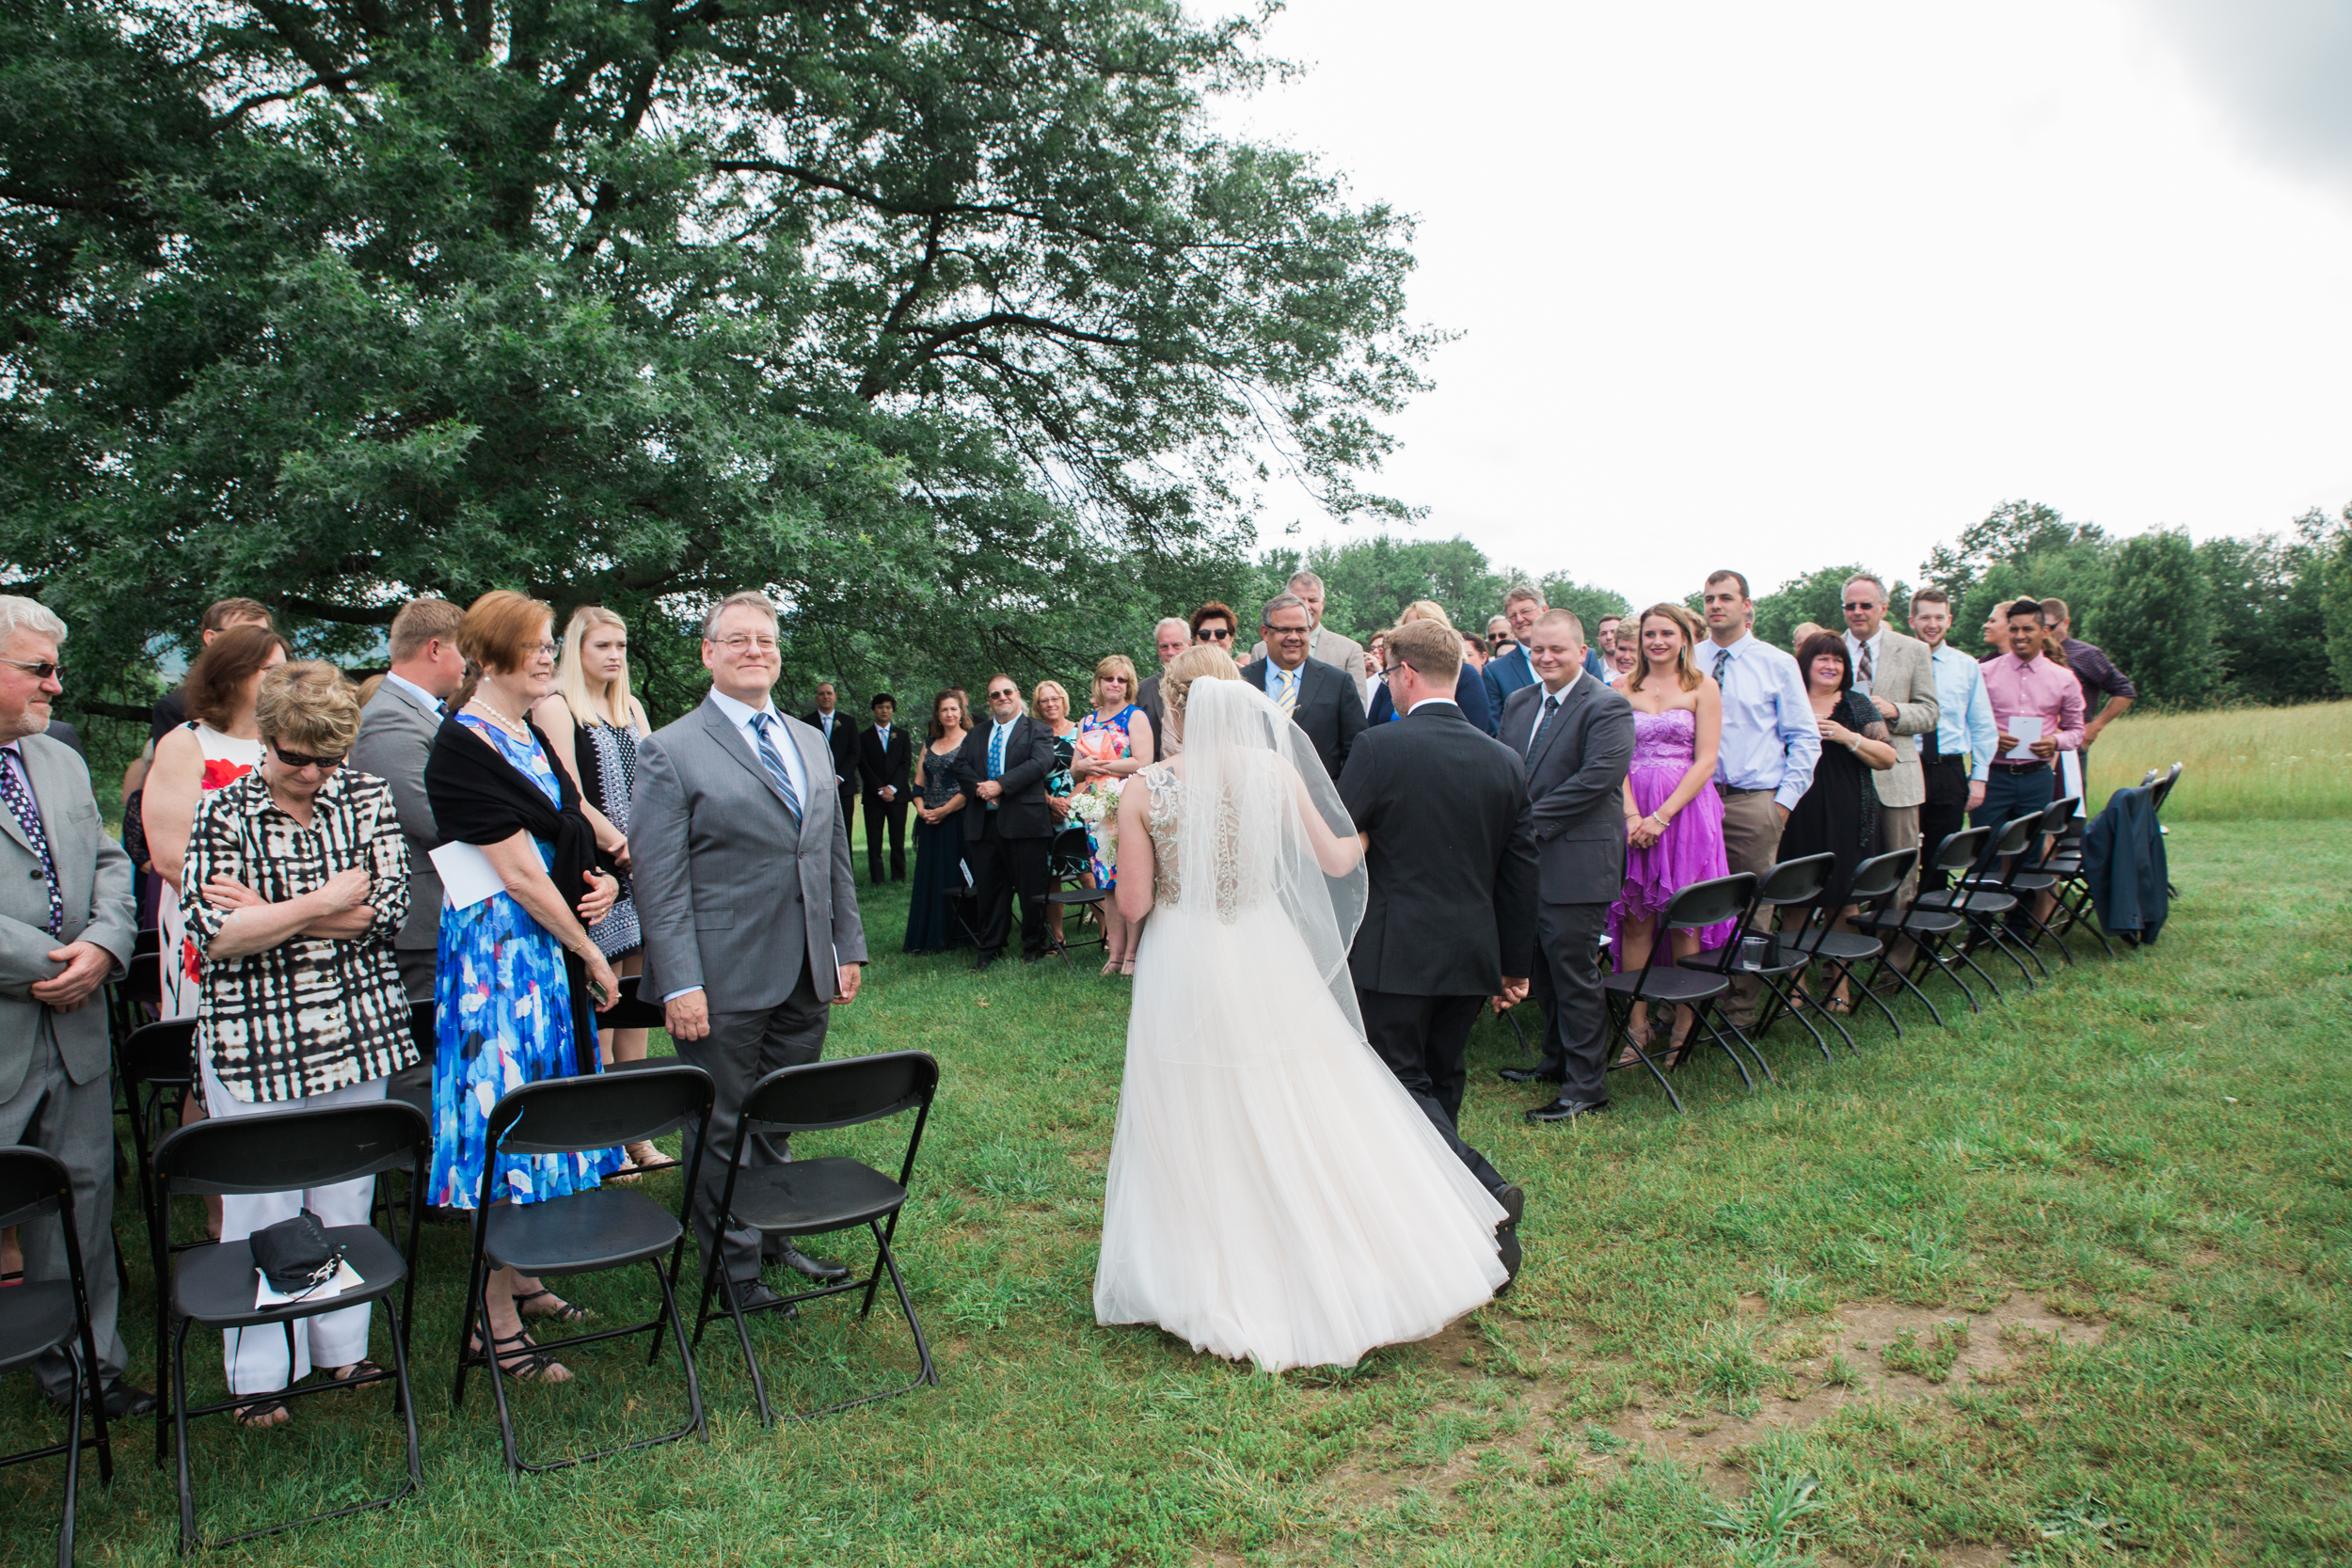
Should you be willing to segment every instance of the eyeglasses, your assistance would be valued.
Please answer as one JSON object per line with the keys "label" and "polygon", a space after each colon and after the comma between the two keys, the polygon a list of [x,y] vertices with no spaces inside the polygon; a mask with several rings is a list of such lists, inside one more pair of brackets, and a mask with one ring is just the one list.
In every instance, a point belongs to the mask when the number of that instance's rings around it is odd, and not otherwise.
{"label": "eyeglasses", "polygon": [[345,753],[323,756],[289,752],[272,742],[271,749],[285,766],[297,770],[314,767],[330,771],[342,766],[345,760]]}
{"label": "eyeglasses", "polygon": [[65,672],[64,663],[57,661],[30,661],[8,658],[0,658],[0,662],[24,670],[34,674],[39,681],[47,681],[53,678],[62,681]]}
{"label": "eyeglasses", "polygon": [[1201,640],[1223,641],[1232,640],[1234,634],[1231,628],[1209,628],[1203,627],[1195,634]]}
{"label": "eyeglasses", "polygon": [[1406,667],[1405,661],[1399,661],[1398,663],[1388,665],[1376,672],[1378,678],[1385,679],[1398,670]]}
{"label": "eyeglasses", "polygon": [[762,653],[772,652],[779,648],[779,641],[775,637],[752,634],[738,634],[725,638],[712,640],[719,645],[738,654],[754,649]]}
{"label": "eyeglasses", "polygon": [[1262,633],[1267,636],[1304,637],[1310,635],[1312,627],[1305,626],[1295,627],[1262,625]]}

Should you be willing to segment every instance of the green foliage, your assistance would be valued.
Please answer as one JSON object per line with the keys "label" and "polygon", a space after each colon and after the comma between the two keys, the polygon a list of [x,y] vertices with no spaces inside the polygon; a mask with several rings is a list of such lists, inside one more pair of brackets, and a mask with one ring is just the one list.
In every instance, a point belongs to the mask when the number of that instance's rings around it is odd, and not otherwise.
{"label": "green foliage", "polygon": [[2327,647],[2327,518],[2316,507],[2296,520],[2292,534],[2213,539],[2196,546],[2199,569],[2210,588],[2215,642],[2231,692],[2238,700],[2268,705],[2318,700],[2342,689],[2328,660],[2313,652]]}
{"label": "green foliage", "polygon": [[[1535,583],[1549,606],[1567,609],[1578,615],[1589,643],[1597,634],[1598,621],[1605,615],[1625,616],[1636,608],[1623,595],[1611,589],[1580,583],[1569,574],[1564,572],[1546,575]],[[1483,631],[1485,616],[1466,625],[1466,629]]]}
{"label": "green foliage", "polygon": [[2322,546],[2325,648],[2335,687],[2338,691],[2352,691],[2352,504],[2346,505],[2338,525]]}
{"label": "green foliage", "polygon": [[787,604],[787,673],[897,683],[1002,662],[1029,676],[1093,661],[1102,636],[1184,594],[1246,579],[1254,486],[1278,464],[1340,515],[1406,516],[1356,482],[1389,448],[1376,421],[1414,390],[1428,342],[1403,317],[1409,225],[1291,151],[1218,137],[1207,103],[1265,79],[1254,19],[1195,23],[1168,0],[932,0],[813,8],[781,0],[683,8],[601,0],[215,8],[186,0],[31,0],[0,15],[0,267],[8,318],[0,368],[0,561],[76,625],[77,697],[136,706],[156,637],[186,645],[202,603],[230,592],[262,597],[316,650],[364,659],[402,597],[518,586],[568,607],[600,599],[634,620],[657,712],[700,688],[686,622],[711,594],[762,584]]}
{"label": "green foliage", "polygon": [[2113,548],[2108,580],[2100,604],[2098,632],[2102,646],[2141,690],[2161,701],[2191,705],[2204,698],[2216,685],[2211,590],[2199,565],[2195,548],[2185,533],[2166,531],[2145,533],[2122,541]]}
{"label": "green foliage", "polygon": [[1501,610],[1502,595],[1514,579],[1491,567],[1484,552],[1468,539],[1401,540],[1384,533],[1371,538],[1316,546],[1309,552],[1305,563],[1325,580],[1327,592],[1326,622],[1359,640],[1394,624],[1406,605],[1426,598],[1441,604],[1458,628],[1483,631],[1486,619]]}

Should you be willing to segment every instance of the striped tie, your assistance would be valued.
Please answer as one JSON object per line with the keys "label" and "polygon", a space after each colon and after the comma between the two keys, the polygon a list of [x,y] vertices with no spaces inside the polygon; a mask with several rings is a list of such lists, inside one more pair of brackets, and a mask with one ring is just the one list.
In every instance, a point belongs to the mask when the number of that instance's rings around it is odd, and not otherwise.
{"label": "striped tie", "polygon": [[1286,715],[1294,715],[1297,697],[1298,672],[1281,672],[1278,670],[1275,673],[1279,689],[1276,699],[1278,707]]}
{"label": "striped tie", "polygon": [[782,793],[787,809],[798,822],[803,816],[803,808],[783,758],[769,733],[769,726],[775,721],[773,715],[764,712],[755,715],[753,721],[756,735],[756,751],[763,765],[773,777]]}

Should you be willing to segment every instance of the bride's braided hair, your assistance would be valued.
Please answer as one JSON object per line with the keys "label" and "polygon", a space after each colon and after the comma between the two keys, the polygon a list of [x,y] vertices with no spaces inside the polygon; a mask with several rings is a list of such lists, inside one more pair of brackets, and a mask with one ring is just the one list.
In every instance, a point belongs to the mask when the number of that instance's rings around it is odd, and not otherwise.
{"label": "bride's braided hair", "polygon": [[1161,697],[1168,729],[1173,736],[1181,738],[1183,711],[1191,684],[1200,678],[1237,680],[1241,677],[1232,657],[1222,650],[1207,644],[1188,648],[1167,666],[1161,677]]}

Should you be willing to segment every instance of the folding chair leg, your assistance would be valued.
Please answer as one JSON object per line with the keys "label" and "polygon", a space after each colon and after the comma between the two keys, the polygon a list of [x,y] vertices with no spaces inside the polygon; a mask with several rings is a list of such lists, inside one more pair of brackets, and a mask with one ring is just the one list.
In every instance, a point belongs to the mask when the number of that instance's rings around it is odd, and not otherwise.
{"label": "folding chair leg", "polygon": [[407,1359],[406,1314],[395,1307],[389,1297],[385,1300],[394,1360],[395,1394],[403,1422],[409,1482],[408,1487],[386,1502],[423,1486],[423,1481],[419,1433]]}
{"label": "folding chair leg", "polygon": [[[69,1430],[66,1450],[62,1511],[57,1553],[58,1568],[72,1568],[75,1532],[79,1467],[86,1393],[97,1382],[94,1370],[86,1378],[78,1348],[68,1355],[72,1368]],[[104,1452],[102,1431],[102,1457]]]}
{"label": "folding chair leg", "polygon": [[[1749,1093],[1755,1093],[1756,1083],[1739,1054],[1725,1039],[1717,1025],[1711,1008],[1702,1006],[1694,1017],[1693,1033],[1704,1024],[1709,1037],[1733,1062]],[[1732,1025],[1735,1036],[1740,1032]],[[1760,1055],[1757,1064],[1762,1065]],[[1742,1043],[1747,1043],[1741,1036]]]}
{"label": "folding chair leg", "polygon": [[[183,1320],[177,1324],[170,1359],[172,1430],[176,1447],[178,1504],[180,1530],[179,1550],[184,1557],[197,1544],[187,1424],[187,1402],[185,1382],[185,1340],[191,1320]],[[160,1445],[162,1424],[158,1421]]]}
{"label": "folding chair leg", "polygon": [[[1768,981],[1767,988],[1778,1001],[1785,1002],[1787,1014],[1798,1022],[1812,1037],[1826,1060],[1834,1061],[1834,1056],[1823,1037],[1808,1016],[1808,1012],[1820,1012],[1836,1026],[1835,1017],[1812,1004],[1809,996],[1796,989],[1796,978],[1792,975],[1788,992],[1784,995],[1778,987]],[[1776,1013],[1769,1007],[1767,1013],[1758,1020],[1751,1044],[1751,1050],[1755,1049],[1753,1039],[1761,1037]]]}
{"label": "folding chair leg", "polygon": [[1688,1115],[1687,1110],[1671,1083],[1642,1045],[1633,1039],[1627,1020],[1629,1016],[1629,1002],[1621,1017],[1613,1006],[1610,1010],[1613,1033],[1620,1037],[1668,1096],[1678,1115]]}
{"label": "folding chair leg", "polygon": [[[1886,971],[1888,959],[1886,952],[1883,950],[1868,978],[1860,982],[1860,993],[1872,1003],[1886,1019],[1898,1039],[1902,1038],[1903,1033],[1899,1020],[1883,997],[1874,990],[1876,980]],[[1845,1037],[1850,1050],[1859,1055],[1851,1036],[1839,1024],[1839,1031]],[[1833,1017],[1833,1024],[1838,1022]]]}

